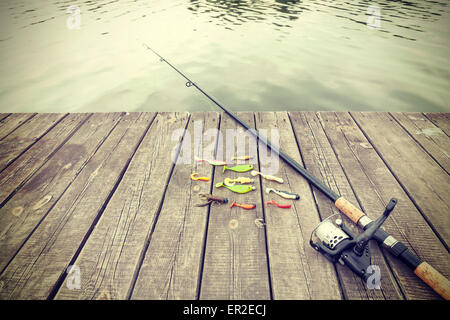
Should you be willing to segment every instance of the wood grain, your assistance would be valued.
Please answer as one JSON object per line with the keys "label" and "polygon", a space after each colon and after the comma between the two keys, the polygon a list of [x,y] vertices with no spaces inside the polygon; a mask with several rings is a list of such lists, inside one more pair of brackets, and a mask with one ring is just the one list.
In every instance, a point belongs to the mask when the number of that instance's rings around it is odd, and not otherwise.
{"label": "wood grain", "polygon": [[[87,123],[94,128],[93,134],[109,123],[119,121],[102,145],[89,160],[78,175],[75,180],[20,249],[18,253],[0,276],[3,286],[0,292],[0,299],[47,299],[54,288],[64,276],[73,258],[81,247],[89,234],[116,185],[120,180],[122,172],[149,124],[152,116],[145,114],[131,114],[121,117],[114,114],[106,114],[103,119],[92,117]],[[81,269],[81,277],[86,270]]]}
{"label": "wood grain", "polygon": [[120,119],[122,115],[118,113],[106,114],[96,114],[87,121],[65,145],[61,147],[49,161],[28,180],[18,192],[14,194],[0,210],[0,234],[1,244],[0,269],[1,271],[22,245],[29,235],[46,216],[48,212],[75,179],[87,162],[106,138],[114,126]]}
{"label": "wood grain", "polygon": [[[200,279],[200,272],[203,256],[203,245],[206,235],[206,229],[209,207],[196,207],[195,205],[203,202],[199,198],[199,193],[211,193],[213,166],[194,161],[194,157],[214,159],[215,148],[209,148],[216,145],[219,117],[218,113],[195,113],[191,116],[182,147],[184,157],[190,155],[189,162],[176,164],[165,195],[165,200],[160,212],[157,223],[151,236],[131,299],[180,299],[195,300],[198,294]],[[210,181],[192,181],[189,177],[192,172],[196,172],[203,177],[210,177]],[[208,131],[213,135],[208,137],[203,135]],[[208,147],[210,152],[204,149]]]}
{"label": "wood grain", "polygon": [[[267,299],[271,298],[267,260],[265,233],[264,228],[258,228],[255,224],[255,219],[263,219],[263,214],[260,185],[256,185],[258,190],[243,194],[234,193],[223,187],[219,188],[213,187],[213,194],[228,198],[230,205],[233,201],[246,204],[256,204],[256,209],[250,210],[227,206],[212,206],[210,210],[208,229],[200,292],[200,299],[224,299],[229,300],[256,299]],[[252,138],[245,138],[245,130],[227,115],[223,115],[220,128],[224,142],[219,143],[217,159],[226,161],[234,156],[240,156],[244,154],[249,154],[253,149],[252,162],[258,171],[258,165],[256,157],[256,141]],[[219,182],[223,182],[225,178],[236,178],[240,176],[249,176],[249,173],[239,173],[231,171],[222,172],[222,166],[215,168],[214,179],[214,185]],[[254,127],[254,117],[252,113],[240,113],[239,116],[245,121]]]}
{"label": "wood grain", "polygon": [[[398,200],[398,204],[382,227],[398,240],[401,241],[420,257],[431,263],[448,275],[450,263],[447,251],[431,229],[390,171],[348,113],[342,112],[320,112],[318,116],[343,169],[355,192],[362,207],[369,217],[375,220],[384,210],[385,206],[393,196]],[[391,254],[386,252],[385,255],[398,283],[407,299],[438,299],[437,295],[413,274],[409,268]]]}
{"label": "wood grain", "polygon": [[450,113],[423,113],[424,115],[425,116],[448,135],[450,135]]}
{"label": "wood grain", "polygon": [[37,114],[35,113],[13,113],[7,117],[3,118],[0,123],[1,123],[0,130],[0,140],[4,139],[7,136],[11,133],[29,120]]}
{"label": "wood grain", "polygon": [[422,114],[420,113],[390,113],[399,123],[426,152],[448,173],[450,169],[450,139],[444,131],[435,125]]}
{"label": "wood grain", "polygon": [[16,191],[41,167],[50,159],[53,155],[79,128],[90,115],[86,114],[70,114],[48,132],[38,141],[25,152],[9,166],[0,173],[0,203],[2,203]]}
{"label": "wood grain", "polygon": [[403,129],[397,122],[388,115],[384,113],[357,113],[351,113],[351,114],[370,142],[385,162],[405,190],[448,248],[450,237],[450,221],[447,216],[450,211],[448,200],[450,192],[450,177]]}
{"label": "wood grain", "polygon": [[[282,209],[272,205],[264,208],[265,214],[271,282],[274,299],[302,300],[307,299],[342,299],[337,276],[333,265],[327,261],[316,251],[309,244],[311,233],[320,222],[319,215],[309,183],[278,157],[272,158],[269,149],[263,144],[259,142],[259,159],[262,172],[278,167],[278,171],[270,173],[285,180],[283,184],[264,179],[261,180],[261,187],[264,202],[274,200],[278,203],[291,204],[291,209]],[[278,135],[273,134],[273,138],[279,137],[279,147],[294,160],[301,164],[302,162],[287,112],[262,112],[256,114],[256,129],[261,130],[267,130],[267,138],[275,143],[272,137],[273,131],[277,131]],[[287,200],[273,194],[267,194],[263,191],[268,187],[284,190],[301,195],[299,200]]]}
{"label": "wood grain", "polygon": [[3,125],[4,121],[4,119],[10,115],[12,114],[8,113],[0,113],[0,127]]}
{"label": "wood grain", "polygon": [[55,299],[127,299],[129,295],[142,259],[143,252],[157,218],[164,194],[165,186],[168,182],[173,165],[171,157],[172,152],[178,148],[179,142],[178,136],[172,137],[174,130],[184,131],[189,117],[186,113],[158,113],[152,124],[135,153],[123,177],[96,226],[74,263],[83,271],[83,276],[80,290],[71,290],[63,284],[59,289]]}
{"label": "wood grain", "polygon": [[[294,130],[305,164],[307,170],[320,179],[334,191],[349,201],[356,207],[361,210],[360,206],[351,184],[347,178],[337,157],[322,127],[320,120],[314,112],[291,112],[290,116]],[[369,289],[365,283],[348,268],[338,264],[336,265],[343,293],[346,299],[402,299],[401,293],[397,286],[387,263],[378,245],[372,241],[369,245],[372,255],[372,262],[379,266],[381,274],[385,275],[381,278],[381,290],[375,290]],[[334,214],[339,212],[332,202],[315,189],[314,192],[322,220]],[[342,215],[347,226],[351,228],[355,234],[360,232],[351,220]]]}
{"label": "wood grain", "polygon": [[[284,178],[284,184],[230,171],[204,163],[191,163],[194,153],[202,149],[213,153],[202,156],[211,159],[217,142],[217,158],[233,162],[230,157],[250,154],[254,159],[233,164],[252,163],[259,172],[270,169],[265,146],[251,139],[238,141],[246,134],[229,116],[212,113],[168,113],[42,114],[0,114],[0,150],[7,159],[0,176],[0,299],[251,299],[441,299],[430,287],[442,282],[435,271],[450,279],[450,258],[446,241],[449,228],[447,195],[449,190],[448,162],[450,118],[448,113],[408,113],[286,112],[243,113],[238,115],[272,140],[271,131],[280,133],[281,149],[359,210],[376,220],[392,196],[400,201],[384,225],[385,230],[402,242],[425,262],[414,273],[390,253],[371,241],[372,263],[381,267],[381,290],[372,290],[346,267],[332,264],[309,245],[309,236],[320,220],[339,212],[333,203],[280,160],[276,172],[270,173]],[[213,184],[239,175],[255,179],[256,190],[246,194],[237,194]],[[214,205],[209,208],[196,207],[199,192],[208,192],[229,198],[229,205]],[[300,194],[301,199],[296,201],[263,192],[267,186]],[[68,266],[80,267],[81,287],[69,289]],[[233,202],[257,204],[256,211],[228,207]],[[214,179],[207,182],[191,181],[188,176],[194,171]],[[264,202],[272,199],[282,204],[292,204],[292,208],[263,207]],[[345,216],[343,221],[356,233],[361,231]],[[172,156],[178,154],[177,160],[190,159],[187,163],[172,164]],[[257,218],[266,222],[263,226],[254,224]],[[180,149],[180,138],[187,131]]]}
{"label": "wood grain", "polygon": [[0,141],[0,171],[13,161],[23,152],[44,135],[66,115],[53,113],[51,114],[38,114],[22,125]]}

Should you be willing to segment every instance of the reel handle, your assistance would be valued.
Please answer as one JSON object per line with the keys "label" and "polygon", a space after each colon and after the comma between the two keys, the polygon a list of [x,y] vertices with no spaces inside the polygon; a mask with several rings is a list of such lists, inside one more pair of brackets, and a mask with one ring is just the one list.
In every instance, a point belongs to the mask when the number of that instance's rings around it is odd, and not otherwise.
{"label": "reel handle", "polygon": [[392,198],[386,207],[383,213],[378,219],[371,223],[367,229],[361,234],[356,238],[356,244],[354,248],[355,253],[360,256],[364,253],[364,249],[367,244],[373,237],[375,233],[381,226],[393,210],[396,205],[398,201],[396,198]]}

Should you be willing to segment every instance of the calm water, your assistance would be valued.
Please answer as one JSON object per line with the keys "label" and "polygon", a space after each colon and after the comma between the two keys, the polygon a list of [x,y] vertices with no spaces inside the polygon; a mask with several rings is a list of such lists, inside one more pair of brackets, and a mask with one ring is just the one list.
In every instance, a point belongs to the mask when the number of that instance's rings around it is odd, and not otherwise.
{"label": "calm water", "polygon": [[204,0],[62,1],[1,0],[0,5],[0,112],[167,111],[197,111],[218,110],[194,88],[186,88],[184,80],[142,45],[147,43],[188,75],[200,86],[228,108],[235,110],[366,110],[393,111],[450,111],[450,4],[448,0],[428,1],[339,1],[324,0],[312,1],[224,1]]}

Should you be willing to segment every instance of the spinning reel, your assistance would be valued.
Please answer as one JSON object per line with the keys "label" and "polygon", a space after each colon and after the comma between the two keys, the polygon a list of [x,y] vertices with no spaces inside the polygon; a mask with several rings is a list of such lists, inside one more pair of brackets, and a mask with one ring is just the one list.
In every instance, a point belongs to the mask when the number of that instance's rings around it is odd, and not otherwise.
{"label": "spinning reel", "polygon": [[348,267],[365,281],[370,277],[366,270],[371,264],[371,257],[368,243],[392,211],[397,203],[397,199],[392,198],[386,207],[384,212],[377,220],[370,223],[367,227],[364,232],[358,235],[354,235],[350,229],[345,226],[340,214],[335,214],[329,217],[320,223],[312,233],[310,241],[311,246],[320,252],[329,260],[334,263],[339,262],[343,265],[347,265]]}

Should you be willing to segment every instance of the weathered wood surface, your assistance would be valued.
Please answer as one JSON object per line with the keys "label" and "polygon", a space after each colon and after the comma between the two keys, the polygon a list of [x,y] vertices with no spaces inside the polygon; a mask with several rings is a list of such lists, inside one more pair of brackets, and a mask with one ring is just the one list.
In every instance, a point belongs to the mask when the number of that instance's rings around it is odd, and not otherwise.
{"label": "weathered wood surface", "polygon": [[[263,218],[263,209],[261,199],[261,187],[259,183],[255,183],[256,190],[241,194],[232,193],[224,187],[213,188],[214,194],[229,198],[229,204],[222,206],[211,206],[209,217],[208,230],[200,291],[200,299],[270,299],[269,276],[265,239],[265,229],[256,227],[255,220]],[[253,153],[256,148],[256,142],[254,138],[245,135],[245,131],[227,115],[222,115],[220,130],[222,141],[218,147],[217,159],[229,162],[233,156],[241,156],[245,154]],[[222,166],[216,166],[214,173],[214,185],[219,182],[223,182],[226,177],[235,178],[242,176],[249,176],[249,173],[241,173],[230,171],[222,172]],[[237,207],[230,208],[231,203],[235,201],[242,204],[256,204],[256,210],[247,210]],[[252,113],[244,113],[239,115],[254,128],[254,117]],[[253,158],[253,163],[255,170],[259,170],[258,162]]]}
{"label": "weathered wood surface", "polygon": [[[299,175],[288,165],[281,161],[272,161],[270,151],[264,144],[259,143],[259,157],[261,164],[261,171],[274,170],[273,165],[277,165],[278,169],[274,174],[284,180],[283,184],[262,178],[262,192],[268,187],[296,193],[302,196],[300,200],[287,200],[276,195],[263,193],[264,204],[271,199],[280,204],[291,204],[291,209],[283,209],[272,205],[264,207],[266,226],[268,252],[270,265],[273,299],[341,299],[339,281],[334,266],[323,258],[317,251],[311,249],[309,242],[311,233],[320,222],[320,218],[318,212],[309,183]],[[287,113],[283,112],[256,114],[257,129],[268,129],[267,136],[271,141],[275,141],[272,136],[274,129],[279,130],[279,146],[282,150],[299,163],[303,164],[297,145],[295,136],[291,128],[290,121]]]}
{"label": "weathered wood surface", "polygon": [[11,114],[7,116],[5,115],[0,121],[0,140],[4,139],[6,137],[13,132],[13,131],[18,129],[22,125],[31,119],[37,114],[33,113],[17,113],[15,114]]}
{"label": "weathered wood surface", "polygon": [[418,145],[403,129],[394,119],[387,114],[383,113],[352,113],[356,123],[361,127],[368,140],[383,159],[393,174],[400,182],[405,190],[413,200],[422,214],[438,233],[447,249],[449,248],[450,240],[449,215],[450,209],[449,197],[450,191],[450,177],[445,170],[437,164],[435,160]]}
{"label": "weathered wood surface", "polygon": [[[329,262],[309,245],[310,233],[321,220],[337,212],[333,204],[282,161],[274,161],[266,147],[252,138],[245,138],[245,132],[227,115],[216,113],[162,113],[61,114],[0,114],[0,291],[0,299],[437,299],[440,298],[398,260],[375,243],[370,243],[373,261],[381,270],[381,290],[370,289],[347,268]],[[273,140],[279,135],[281,148],[336,192],[342,195],[373,218],[377,217],[392,196],[400,201],[385,223],[385,229],[448,278],[450,274],[448,247],[450,224],[449,216],[450,116],[444,113],[264,112],[239,114],[243,119]],[[228,171],[193,161],[195,156],[228,160],[232,157],[249,153],[254,156],[249,162],[258,170],[264,172],[276,166],[276,171],[271,173],[284,179],[283,184],[242,173]],[[224,188],[215,188],[216,183],[239,176],[253,177],[256,190],[245,194],[236,194]],[[200,192],[228,197],[229,204],[198,207]],[[288,200],[263,191],[268,187],[299,193],[301,200]],[[257,205],[255,211],[229,207],[232,201]],[[289,210],[263,205],[269,200],[292,205]],[[208,182],[190,180],[189,175],[194,172],[211,178]],[[265,226],[255,225],[255,219],[263,219]],[[75,267],[80,273],[67,273]],[[79,276],[80,282],[74,282],[74,276]]]}
{"label": "weathered wood surface", "polygon": [[208,181],[193,181],[188,178],[192,172],[198,173],[200,177],[211,177],[213,170],[209,165],[191,161],[192,157],[207,158],[214,158],[217,134],[214,130],[210,136],[206,130],[218,128],[219,120],[219,113],[196,113],[191,116],[176,165],[168,183],[157,222],[152,232],[148,247],[143,260],[131,299],[196,299],[199,288],[204,244],[209,211],[209,207],[198,207],[194,205],[202,203],[198,195],[203,193],[210,194],[212,189],[212,178]]}
{"label": "weathered wood surface", "polygon": [[447,150],[450,150],[450,141],[446,133],[427,118],[422,113],[393,113],[392,115],[399,123],[411,136],[436,162],[440,164],[445,171],[449,174],[450,166],[450,155]]}
{"label": "weathered wood surface", "polygon": [[[334,191],[353,203],[356,206],[360,206],[351,184],[348,180],[344,171],[321,124],[320,120],[315,113],[309,112],[304,113],[299,113],[291,114],[293,128],[303,155],[306,169],[320,179]],[[381,290],[374,290],[368,289],[365,283],[353,273],[350,269],[337,263],[337,271],[341,280],[341,285],[344,297],[350,299],[398,299],[400,296],[394,280],[389,276],[383,276]],[[330,216],[339,212],[334,205],[319,192],[315,190],[314,192],[322,220]],[[379,249],[373,241],[370,245],[372,253],[372,262],[380,267],[381,274],[390,275],[389,269]],[[356,233],[357,229],[350,220],[345,217],[346,221],[346,225],[351,226]]]}

